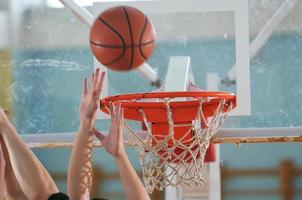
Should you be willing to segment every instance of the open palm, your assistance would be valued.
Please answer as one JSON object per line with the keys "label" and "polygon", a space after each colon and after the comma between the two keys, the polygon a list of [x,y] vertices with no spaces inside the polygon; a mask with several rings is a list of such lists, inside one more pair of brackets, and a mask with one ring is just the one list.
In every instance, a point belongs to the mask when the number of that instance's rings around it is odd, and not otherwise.
{"label": "open palm", "polygon": [[100,132],[95,129],[94,128],[94,133],[97,138],[99,139],[106,150],[108,152],[115,157],[118,157],[124,153],[124,147],[122,135],[122,130],[123,114],[122,109],[120,104],[111,104],[110,108],[111,120],[112,120],[110,130],[108,136],[106,136]]}
{"label": "open palm", "polygon": [[98,68],[95,73],[92,74],[91,81],[89,85],[88,86],[87,79],[84,79],[82,92],[82,96],[80,106],[80,118],[81,122],[87,120],[92,123],[91,125],[93,126],[94,119],[96,114],[96,111],[98,107],[98,104],[99,96],[101,92],[105,75],[105,72],[100,73]]}

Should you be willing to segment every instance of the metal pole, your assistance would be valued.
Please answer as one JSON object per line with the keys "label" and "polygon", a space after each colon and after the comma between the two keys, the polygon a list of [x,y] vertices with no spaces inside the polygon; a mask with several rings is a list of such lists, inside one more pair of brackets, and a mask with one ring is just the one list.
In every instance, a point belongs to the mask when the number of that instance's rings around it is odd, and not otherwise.
{"label": "metal pole", "polygon": [[[289,12],[293,9],[297,2],[297,0],[287,0],[280,6],[270,19],[264,26],[260,31],[256,37],[252,42],[250,45],[250,59],[253,59],[255,56],[262,48],[271,36],[273,32],[283,19],[287,16]],[[228,83],[232,82],[233,83],[236,79],[236,65],[235,65],[228,71],[226,79],[222,82]]]}
{"label": "metal pole", "polygon": [[[211,141],[213,143],[233,143],[237,144],[244,143],[259,143],[282,142],[302,142],[302,127],[276,127],[274,128],[227,128],[219,130],[218,132]],[[71,147],[75,139],[76,135],[75,133],[49,133],[45,134],[21,134],[22,139],[31,147],[33,148],[37,147],[42,148],[67,147]],[[98,140],[96,138],[94,141],[94,146],[101,146]],[[133,144],[130,140],[125,140],[125,145]],[[139,135],[144,140],[145,136],[141,130]],[[106,133],[106,131],[103,132]]]}

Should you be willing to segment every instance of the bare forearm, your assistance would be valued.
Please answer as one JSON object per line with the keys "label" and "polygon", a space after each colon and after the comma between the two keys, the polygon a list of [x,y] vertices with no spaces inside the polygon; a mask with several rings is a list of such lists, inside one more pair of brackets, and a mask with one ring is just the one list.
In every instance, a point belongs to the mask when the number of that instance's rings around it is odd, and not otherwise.
{"label": "bare forearm", "polygon": [[132,166],[125,152],[120,157],[116,158],[116,163],[119,171],[125,194],[127,200],[137,199],[144,200],[148,200],[150,199],[145,188]]}
{"label": "bare forearm", "polygon": [[5,185],[4,181],[5,179],[4,180],[5,176],[5,165],[6,165],[3,152],[2,150],[2,146],[0,142],[0,199],[3,199],[4,197],[4,191]]}
{"label": "bare forearm", "polygon": [[77,137],[75,142],[73,148],[71,156],[69,163],[68,176],[68,193],[71,199],[75,200],[80,199],[88,199],[91,186],[92,182],[92,176],[91,155],[92,149],[93,135],[89,131],[89,127],[82,122],[77,133]]}
{"label": "bare forearm", "polygon": [[5,175],[4,180],[5,178],[4,191],[5,199],[13,199],[24,200],[28,200],[28,199],[22,190],[19,183],[18,182],[14,173],[12,167],[8,153],[6,146],[6,145],[3,140],[2,136],[1,135],[0,142],[2,148],[3,156],[3,157],[5,161]]}
{"label": "bare forearm", "polygon": [[16,132],[12,124],[9,123],[3,130],[2,135],[4,143],[5,143],[13,171],[20,186],[26,195],[30,199],[46,199],[53,193],[57,192],[58,190],[55,184],[49,174],[36,157],[30,150]]}

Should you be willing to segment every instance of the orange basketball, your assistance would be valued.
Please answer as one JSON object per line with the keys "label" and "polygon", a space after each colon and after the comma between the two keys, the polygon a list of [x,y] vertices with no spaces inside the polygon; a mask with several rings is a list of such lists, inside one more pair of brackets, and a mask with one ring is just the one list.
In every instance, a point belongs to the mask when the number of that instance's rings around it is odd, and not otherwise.
{"label": "orange basketball", "polygon": [[152,24],[146,15],[139,10],[135,8],[127,6],[118,6],[106,10],[98,16],[91,29],[90,36],[90,47],[97,60],[110,69],[122,71],[130,70],[136,68],[146,61],[151,55],[155,46],[155,31]]}

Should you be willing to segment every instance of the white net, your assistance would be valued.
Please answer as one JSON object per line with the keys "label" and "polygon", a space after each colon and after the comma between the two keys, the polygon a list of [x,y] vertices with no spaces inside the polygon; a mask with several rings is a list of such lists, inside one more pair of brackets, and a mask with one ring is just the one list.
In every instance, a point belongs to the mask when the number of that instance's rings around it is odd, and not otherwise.
{"label": "white net", "polygon": [[[156,126],[156,124],[147,121],[145,113],[143,109],[139,110],[142,116],[145,125],[147,129],[147,136],[143,139],[134,132],[126,122],[124,122],[124,128],[126,133],[129,138],[137,148],[143,171],[143,178],[148,192],[152,193],[154,189],[163,190],[166,185],[177,186],[182,183],[190,186],[201,185],[204,181],[201,172],[204,162],[204,158],[212,136],[217,133],[217,131],[221,126],[225,120],[227,115],[232,108],[232,104],[226,103],[225,99],[221,98],[214,113],[211,117],[205,117],[204,114],[203,106],[210,101],[210,98],[198,98],[199,103],[196,112],[196,118],[191,122],[177,123],[173,121],[173,108],[171,108],[169,99],[163,99],[166,108],[167,120],[166,126],[168,131],[165,133],[154,133],[152,126]],[[182,136],[178,136],[180,132]]]}

